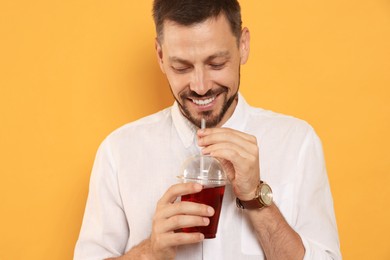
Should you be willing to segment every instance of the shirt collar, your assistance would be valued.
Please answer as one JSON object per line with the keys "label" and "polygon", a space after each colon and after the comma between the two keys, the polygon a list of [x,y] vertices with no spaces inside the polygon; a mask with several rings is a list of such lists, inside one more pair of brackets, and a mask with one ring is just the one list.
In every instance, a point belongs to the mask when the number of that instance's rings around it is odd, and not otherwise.
{"label": "shirt collar", "polygon": [[[182,114],[176,100],[172,107],[171,113],[174,126],[176,129],[180,138],[184,144],[185,148],[189,148],[192,144],[193,145],[196,134],[198,128],[194,125]],[[247,120],[248,114],[246,111],[248,110],[248,105],[242,95],[238,92],[238,102],[236,107],[232,115],[228,120],[222,127],[231,128],[243,132],[245,128]]]}

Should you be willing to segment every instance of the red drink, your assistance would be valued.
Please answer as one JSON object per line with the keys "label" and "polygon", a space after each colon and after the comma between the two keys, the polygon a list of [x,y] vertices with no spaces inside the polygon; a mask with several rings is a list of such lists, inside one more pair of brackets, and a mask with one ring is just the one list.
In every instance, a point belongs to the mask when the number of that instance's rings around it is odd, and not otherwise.
{"label": "red drink", "polygon": [[200,226],[196,227],[182,228],[182,232],[200,232],[204,234],[205,238],[215,238],[217,230],[219,219],[225,187],[226,186],[220,186],[218,187],[204,188],[201,192],[182,196],[181,201],[189,201],[208,205],[214,208],[215,214],[210,218],[210,222],[208,226]]}

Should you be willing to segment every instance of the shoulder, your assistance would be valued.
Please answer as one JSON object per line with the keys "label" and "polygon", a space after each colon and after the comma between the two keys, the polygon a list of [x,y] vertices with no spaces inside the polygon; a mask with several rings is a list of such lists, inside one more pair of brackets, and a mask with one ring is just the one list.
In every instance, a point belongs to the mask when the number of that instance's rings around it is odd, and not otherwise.
{"label": "shoulder", "polygon": [[294,132],[301,133],[305,133],[314,132],[313,127],[309,123],[302,119],[293,116],[275,112],[270,110],[266,110],[261,108],[249,107],[248,111],[249,113],[249,117],[248,124],[249,128],[253,127],[257,128],[261,128],[265,130],[265,131],[269,131],[279,133]]}
{"label": "shoulder", "polygon": [[134,141],[142,139],[150,139],[160,134],[171,127],[172,123],[171,112],[171,107],[170,107],[150,115],[139,119],[135,121],[126,124],[116,129],[107,136],[104,141],[112,144],[125,143],[130,141]]}

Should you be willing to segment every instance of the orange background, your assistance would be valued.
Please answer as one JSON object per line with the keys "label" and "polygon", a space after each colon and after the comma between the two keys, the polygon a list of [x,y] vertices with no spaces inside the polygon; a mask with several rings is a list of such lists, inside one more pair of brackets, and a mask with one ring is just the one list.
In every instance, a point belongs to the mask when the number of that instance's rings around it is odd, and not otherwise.
{"label": "orange background", "polygon": [[[72,259],[74,246],[80,227],[87,195],[90,172],[97,147],[106,135],[125,123],[157,111],[171,104],[172,98],[165,79],[159,70],[154,53],[154,29],[151,16],[151,1],[95,1],[81,0],[53,1],[1,0],[0,5],[0,211],[0,259]],[[334,200],[344,259],[390,259],[389,235],[390,231],[390,157],[390,2],[386,0],[270,1],[242,1],[244,24],[250,28],[252,35],[251,55],[248,64],[243,67],[241,91],[250,104],[305,119],[314,126],[323,142]]]}

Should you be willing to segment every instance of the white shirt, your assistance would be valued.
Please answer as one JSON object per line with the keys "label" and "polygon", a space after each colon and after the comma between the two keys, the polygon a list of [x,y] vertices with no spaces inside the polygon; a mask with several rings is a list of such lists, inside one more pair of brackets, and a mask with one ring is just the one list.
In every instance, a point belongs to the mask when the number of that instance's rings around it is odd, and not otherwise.
{"label": "white shirt", "polygon": [[[76,245],[74,259],[79,260],[98,260],[121,255],[151,235],[152,220],[157,202],[169,187],[177,182],[181,164],[187,157],[200,153],[196,143],[196,128],[183,116],[176,103],[172,107],[119,128],[107,137],[99,147],[92,172],[88,199],[80,235]],[[224,126],[256,136],[259,145],[261,179],[273,187],[274,201],[290,225],[301,237],[306,250],[305,259],[341,259],[338,235],[331,194],[325,167],[321,143],[312,128],[302,120],[249,106],[240,94],[239,101],[233,114]],[[213,260],[264,259],[263,251],[257,240],[250,224],[242,210],[238,209],[235,204],[235,198],[229,184],[225,191],[216,239],[207,239],[202,243],[179,247],[176,259],[208,259]]]}

